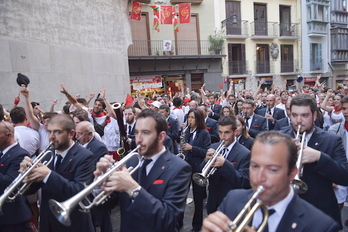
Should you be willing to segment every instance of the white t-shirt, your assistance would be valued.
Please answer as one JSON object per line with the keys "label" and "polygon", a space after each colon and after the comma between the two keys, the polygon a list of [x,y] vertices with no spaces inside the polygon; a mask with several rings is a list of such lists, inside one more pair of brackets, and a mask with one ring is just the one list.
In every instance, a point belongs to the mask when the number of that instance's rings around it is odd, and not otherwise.
{"label": "white t-shirt", "polygon": [[40,137],[38,131],[35,130],[31,128],[24,126],[15,126],[14,129],[16,136],[18,139],[18,141],[17,141],[22,148],[28,151],[31,156],[35,155],[37,150],[39,150],[40,146]]}
{"label": "white t-shirt", "polygon": [[174,116],[175,116],[174,118],[178,121],[179,125],[179,128],[181,128],[184,122],[185,115],[183,110],[182,109],[174,108],[173,111],[172,110]]}

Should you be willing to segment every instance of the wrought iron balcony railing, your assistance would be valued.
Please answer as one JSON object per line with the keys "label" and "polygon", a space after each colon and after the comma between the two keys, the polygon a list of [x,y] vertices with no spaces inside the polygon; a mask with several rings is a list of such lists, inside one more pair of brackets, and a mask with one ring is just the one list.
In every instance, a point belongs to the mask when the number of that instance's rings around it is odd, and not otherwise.
{"label": "wrought iron balcony railing", "polygon": [[299,37],[299,24],[297,23],[282,23],[280,24],[279,25],[279,33],[280,37]]}
{"label": "wrought iron balcony railing", "polygon": [[263,22],[255,21],[250,23],[251,25],[251,35],[254,36],[260,36],[277,37],[278,35],[278,23],[274,22]]}
{"label": "wrought iron balcony railing", "polygon": [[256,67],[255,73],[257,74],[261,74],[274,73],[274,62],[268,61],[255,61],[255,69]]}
{"label": "wrought iron balcony railing", "polygon": [[281,73],[286,73],[297,72],[299,69],[298,64],[298,60],[281,60]]}
{"label": "wrought iron balcony railing", "polygon": [[249,34],[249,26],[248,21],[244,20],[240,21],[238,21],[234,24],[233,25],[230,21],[232,20],[228,20],[226,24],[226,34],[227,36],[232,35],[237,35],[248,36]]}
{"label": "wrought iron balcony railing", "polygon": [[208,40],[173,40],[170,47],[166,49],[166,47],[163,40],[133,40],[133,44],[129,46],[128,51],[128,56],[155,56],[184,55],[221,55],[223,51],[223,47],[216,47],[212,46]]}
{"label": "wrought iron balcony railing", "polygon": [[231,60],[233,61],[229,61],[229,73],[230,75],[247,74],[248,65],[248,61],[244,60]]}

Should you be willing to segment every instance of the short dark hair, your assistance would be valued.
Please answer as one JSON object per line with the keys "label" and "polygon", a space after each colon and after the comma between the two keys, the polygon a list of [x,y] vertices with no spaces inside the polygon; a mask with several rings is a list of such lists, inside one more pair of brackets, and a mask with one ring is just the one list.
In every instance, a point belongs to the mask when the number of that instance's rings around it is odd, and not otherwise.
{"label": "short dark hair", "polygon": [[183,101],[181,97],[174,97],[173,101],[173,105],[176,107],[177,107],[181,106]]}
{"label": "short dark hair", "polygon": [[42,118],[45,119],[51,118],[58,114],[57,112],[46,112],[43,116]]}
{"label": "short dark hair", "polygon": [[22,107],[17,107],[13,108],[10,112],[10,116],[13,123],[15,124],[24,122],[26,118],[26,114],[24,108]]}
{"label": "short dark hair", "polygon": [[255,107],[255,102],[253,100],[247,99],[244,101],[243,100],[243,104],[249,104],[253,107]]}
{"label": "short dark hair", "polygon": [[311,95],[304,93],[300,93],[302,94],[297,94],[291,101],[290,106],[290,110],[292,110],[292,107],[293,105],[298,106],[309,106],[311,110],[312,113],[317,112],[317,105],[314,99]]}
{"label": "short dark hair", "polygon": [[237,124],[236,119],[235,117],[225,116],[226,117],[222,117],[218,120],[217,124],[220,126],[224,126],[231,125],[233,130],[236,130],[237,128]]}
{"label": "short dark hair", "polygon": [[85,98],[79,98],[75,99],[78,100],[76,101],[86,106],[87,104],[88,106],[87,101]]}
{"label": "short dark hair", "polygon": [[197,130],[201,130],[206,129],[206,124],[204,120],[204,116],[202,111],[200,109],[196,108],[192,109],[190,109],[188,113],[188,117],[191,112],[194,114],[197,127]]}
{"label": "short dark hair", "polygon": [[137,120],[140,118],[146,118],[150,117],[154,119],[156,123],[155,127],[158,135],[160,133],[163,131],[167,132],[168,127],[167,122],[163,115],[159,113],[158,112],[151,109],[144,109],[136,116]]}
{"label": "short dark hair", "polygon": [[348,103],[348,96],[344,96],[341,100],[340,102],[343,104],[344,103]]}
{"label": "short dark hair", "polygon": [[37,102],[31,102],[31,105],[33,109],[35,106],[39,106],[41,104]]}
{"label": "short dark hair", "polygon": [[63,125],[64,129],[68,132],[69,132],[75,129],[75,123],[71,117],[67,114],[57,114],[56,116],[52,117],[50,121],[49,120],[49,124],[58,124]]}
{"label": "short dark hair", "polygon": [[169,113],[170,111],[170,109],[168,105],[164,104],[160,106],[159,109],[164,109],[165,111]]}
{"label": "short dark hair", "polygon": [[289,135],[283,134],[277,131],[266,131],[257,135],[255,139],[254,144],[255,144],[257,140],[259,142],[265,144],[275,145],[276,144],[283,143],[287,146],[288,150],[288,160],[289,174],[293,169],[295,167],[298,155],[297,154],[297,147],[295,143],[291,137]]}
{"label": "short dark hair", "polygon": [[126,106],[125,109],[131,109],[133,113],[133,114],[137,114],[136,113],[135,107],[131,106]]}
{"label": "short dark hair", "polygon": [[88,117],[88,115],[87,111],[86,111],[82,109],[77,109],[79,110],[76,110],[72,112],[73,118],[75,117],[80,121],[90,121]]}

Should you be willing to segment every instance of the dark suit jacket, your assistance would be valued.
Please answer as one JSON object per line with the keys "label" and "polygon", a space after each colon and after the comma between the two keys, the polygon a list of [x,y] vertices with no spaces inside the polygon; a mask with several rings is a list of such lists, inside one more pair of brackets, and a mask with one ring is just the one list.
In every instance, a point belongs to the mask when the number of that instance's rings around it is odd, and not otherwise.
{"label": "dark suit jacket", "polygon": [[[276,122],[277,121],[281,119],[286,117],[285,114],[284,110],[276,107],[274,107],[273,115],[271,116],[276,120],[273,122],[270,120],[268,120],[268,130],[273,130]],[[258,114],[262,116],[265,116],[267,108],[263,108],[259,110],[258,111],[257,115]]]}
{"label": "dark suit jacket", "polygon": [[178,145],[177,140],[180,140],[179,131],[179,126],[178,121],[171,117],[169,117],[167,121],[168,124],[168,128],[167,135],[171,138],[172,142],[172,150],[173,154],[177,154],[178,152]]}
{"label": "dark suit jacket", "polygon": [[[130,134],[128,134],[128,138],[131,138],[132,141],[130,145],[130,149],[132,150],[136,148],[135,135],[134,135],[136,123],[136,121],[132,129]],[[128,132],[127,124],[125,126],[126,130],[127,134]]]}
{"label": "dark suit jacket", "polygon": [[[298,195],[337,221],[341,226],[341,218],[339,210],[337,206],[337,201],[331,184],[334,183],[345,186],[348,186],[348,166],[345,151],[342,142],[341,137],[331,134],[317,127],[316,126],[311,138],[308,142],[308,146],[321,152],[320,158],[318,162],[303,165],[303,176],[301,179],[308,185],[308,192]],[[280,132],[290,135],[291,137],[295,137],[294,133],[291,127],[288,127]]]}
{"label": "dark suit jacket", "polygon": [[242,136],[240,137],[238,142],[242,145],[244,146],[249,150],[251,150],[252,144],[253,146],[254,138],[250,137],[248,138],[244,138],[246,137]]}
{"label": "dark suit jacket", "polygon": [[[249,177],[250,151],[240,144],[236,142],[229,153],[223,166],[217,169],[214,174],[209,177],[209,186],[208,188],[209,192],[207,204],[207,213],[209,214],[216,211],[218,207],[221,203],[229,191],[233,189],[250,188]],[[210,146],[211,148],[216,149],[220,143],[215,143]],[[203,168],[206,162],[202,162],[201,168]]]}
{"label": "dark suit jacket", "polygon": [[259,114],[259,111],[267,107],[265,104],[261,104],[263,105],[257,105],[255,109],[254,113]]}
{"label": "dark suit jacket", "polygon": [[217,123],[217,121],[213,119],[208,117],[206,121],[206,128],[208,131],[211,137],[211,143],[219,142],[220,138],[219,137]]}
{"label": "dark suit jacket", "polygon": [[[204,130],[198,131],[197,132],[192,146],[192,150],[190,151],[186,151],[185,154],[185,160],[190,164],[192,169],[192,173],[200,172],[200,166],[204,159],[205,159],[206,153],[211,143],[211,140],[209,132],[205,129]],[[186,132],[186,136],[185,137],[186,141],[189,141],[190,135],[190,133],[189,128]]]}
{"label": "dark suit jacket", "polygon": [[100,142],[99,140],[94,137],[93,138],[88,144],[86,148],[93,153],[94,157],[94,163],[96,164],[99,160],[102,157],[106,154],[109,154],[107,149],[104,143]]}
{"label": "dark suit jacket", "polygon": [[212,109],[213,113],[211,113],[210,112],[209,117],[214,119],[217,120],[220,118],[220,114],[222,107],[222,106],[218,104],[214,104]]}
{"label": "dark suit jacket", "polygon": [[[78,193],[85,188],[83,184],[90,184],[93,179],[93,171],[95,170],[94,157],[92,153],[86,149],[75,143],[68,152],[57,171],[52,171],[46,183],[46,184],[37,185],[28,191],[29,195],[31,191],[35,191],[40,187],[42,187],[42,198],[40,210],[40,231],[65,232],[72,232],[81,231],[94,232],[94,229],[90,213],[84,213],[79,211],[79,205],[74,209],[70,215],[70,218],[72,223],[70,227],[66,227],[59,222],[52,213],[49,207],[48,200],[53,199],[59,202],[65,201]],[[47,166],[52,170],[54,170],[54,160]]]}
{"label": "dark suit jacket", "polygon": [[249,133],[251,137],[255,138],[257,135],[258,134],[264,131],[267,131],[267,121],[264,117],[254,113],[252,121],[250,126],[249,127]]}
{"label": "dark suit jacket", "polygon": [[[331,218],[310,204],[303,200],[295,194],[293,198],[290,202],[277,228],[276,232],[315,232],[337,232],[339,228],[338,224]],[[218,210],[224,213],[232,220],[236,217],[253,194],[253,190],[231,190],[220,206]]]}
{"label": "dark suit jacket", "polygon": [[[18,175],[19,173],[20,164],[26,155],[30,157],[30,154],[22,148],[17,144],[9,150],[6,153],[0,160],[0,189],[1,195],[8,186],[9,186]],[[0,226],[22,223],[29,220],[32,215],[31,210],[29,206],[25,196],[18,196],[14,202],[8,202],[6,201],[2,207],[2,211],[5,215],[0,216]]]}
{"label": "dark suit jacket", "polygon": [[[121,232],[137,231],[148,232],[179,231],[179,225],[182,221],[183,216],[186,204],[186,199],[188,192],[191,175],[191,168],[185,161],[166,150],[158,159],[147,176],[146,182],[142,187],[139,194],[132,203],[128,194],[124,192],[119,193],[119,197],[121,213]],[[138,162],[138,158],[134,156],[127,163],[127,167],[131,166],[135,167]],[[132,174],[133,179],[138,181],[139,169]]]}
{"label": "dark suit jacket", "polygon": [[284,117],[286,118],[283,118],[279,120],[276,121],[273,129],[277,131],[281,130],[285,129],[283,128],[289,126],[289,122],[288,117]]}

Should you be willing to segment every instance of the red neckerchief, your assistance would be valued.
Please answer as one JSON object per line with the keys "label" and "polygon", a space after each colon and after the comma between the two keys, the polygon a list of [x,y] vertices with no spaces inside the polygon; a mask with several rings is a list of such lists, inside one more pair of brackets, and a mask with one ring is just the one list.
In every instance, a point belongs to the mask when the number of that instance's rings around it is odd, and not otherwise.
{"label": "red neckerchief", "polygon": [[281,101],[281,104],[285,104],[285,102],[283,101]]}
{"label": "red neckerchief", "polygon": [[92,109],[91,113],[92,117],[101,117],[106,116],[106,113],[105,112],[101,112],[97,114],[95,114],[95,113]]}
{"label": "red neckerchief", "polygon": [[335,106],[334,107],[335,112],[343,110],[342,109],[342,107],[338,108]]}
{"label": "red neckerchief", "polygon": [[174,107],[174,109],[172,110],[178,109],[182,109],[182,107]]}
{"label": "red neckerchief", "polygon": [[344,126],[347,132],[348,132],[348,121],[345,121],[345,122]]}
{"label": "red neckerchief", "polygon": [[105,122],[106,124],[111,122],[110,117],[108,115],[105,120]]}

